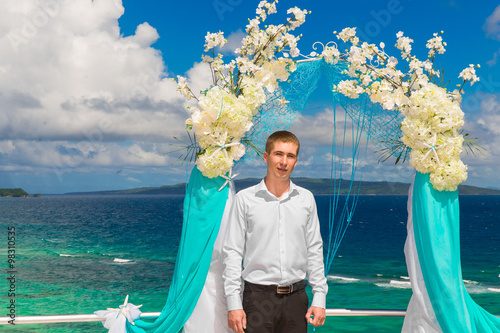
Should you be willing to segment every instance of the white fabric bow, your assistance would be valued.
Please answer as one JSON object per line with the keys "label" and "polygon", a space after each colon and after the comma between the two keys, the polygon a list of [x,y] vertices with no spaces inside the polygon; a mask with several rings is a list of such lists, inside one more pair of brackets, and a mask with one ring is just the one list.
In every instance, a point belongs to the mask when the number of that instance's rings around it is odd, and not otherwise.
{"label": "white fabric bow", "polygon": [[126,333],[126,321],[128,320],[131,324],[135,325],[134,320],[138,319],[142,312],[138,309],[143,305],[136,306],[132,303],[128,303],[129,296],[127,294],[124,304],[119,306],[119,309],[111,308],[106,309],[108,310],[101,310],[93,312],[98,316],[105,319],[103,322],[103,326],[109,330],[108,333]]}

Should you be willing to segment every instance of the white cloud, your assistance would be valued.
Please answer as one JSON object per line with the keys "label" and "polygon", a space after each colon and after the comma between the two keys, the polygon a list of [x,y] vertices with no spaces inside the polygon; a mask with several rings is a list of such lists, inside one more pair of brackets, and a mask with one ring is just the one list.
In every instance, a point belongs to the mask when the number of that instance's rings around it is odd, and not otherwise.
{"label": "white cloud", "polygon": [[[165,76],[166,69],[160,52],[151,46],[159,37],[157,30],[147,23],[139,24],[134,35],[125,37],[121,34],[118,20],[124,11],[121,0],[3,0],[0,12],[0,118],[0,171],[8,172],[18,180],[5,180],[17,184],[23,179],[36,173],[58,178],[60,182],[69,175],[113,172],[126,168],[132,173],[152,170],[157,174],[179,172],[168,168],[177,156],[165,154],[175,148],[168,145],[174,138],[184,136],[184,124],[187,113],[184,107],[184,100],[176,90],[176,83]],[[190,72],[195,82],[200,80],[201,66],[195,65]]]}
{"label": "white cloud", "polygon": [[306,160],[299,158],[298,161],[298,165],[306,167],[309,166],[313,165],[314,161],[314,156],[310,155]]}
{"label": "white cloud", "polygon": [[[494,39],[500,40],[500,5],[495,8],[495,9],[491,15],[487,18],[482,28],[486,31],[486,35]],[[494,53],[493,58],[486,62],[489,66],[493,66],[497,64],[497,59],[500,53],[500,51]]]}
{"label": "white cloud", "polygon": [[483,28],[486,31],[487,35],[493,38],[500,40],[500,6],[497,6],[492,14],[487,18]]}
{"label": "white cloud", "polygon": [[141,180],[131,177],[128,177],[126,178],[128,182],[129,181],[137,183],[141,183]]}
{"label": "white cloud", "polygon": [[12,141],[13,140],[7,140],[5,141],[0,141],[0,154],[8,154],[14,151],[15,149],[15,147]]}
{"label": "white cloud", "polygon": [[125,38],[125,40],[129,40],[132,44],[132,45],[137,44],[141,46],[146,48],[156,42],[159,36],[155,28],[152,27],[146,22],[137,27],[134,35],[129,37]]}
{"label": "white cloud", "polygon": [[194,64],[192,68],[186,73],[187,78],[191,89],[196,96],[199,96],[201,91],[207,89],[212,83],[212,75],[208,64],[201,62]]}
{"label": "white cloud", "polygon": [[104,143],[88,141],[83,141],[76,143],[71,143],[64,141],[54,141],[46,142],[18,140],[14,141],[0,141],[0,154],[4,154],[9,158],[5,158],[0,169],[4,171],[6,167],[29,166],[33,169],[44,169],[49,172],[55,169],[69,169],[87,172],[94,167],[130,168],[145,167],[166,167],[172,163],[176,157],[165,153],[174,150],[169,144],[135,143],[128,145],[121,145],[114,143]]}
{"label": "white cloud", "polygon": [[481,113],[474,122],[481,127],[481,133],[487,136],[491,139],[497,136],[500,132],[500,103],[497,95],[489,95],[481,100],[481,106],[480,104]]}
{"label": "white cloud", "polygon": [[118,21],[124,10],[121,1],[105,0],[65,0],[27,1],[4,0],[0,13],[0,64],[0,138],[9,139],[74,140],[86,140],[86,133],[100,131],[103,123],[111,124],[104,138],[107,141],[126,139],[153,141],[169,139],[182,132],[185,115],[182,98],[176,91],[175,83],[164,76],[165,68],[160,52],[150,46],[159,38],[157,31],[146,22],[138,26],[134,35],[127,37],[121,36]]}
{"label": "white cloud", "polygon": [[241,47],[241,44],[242,40],[246,35],[246,34],[243,30],[239,29],[238,30],[232,33],[228,36],[226,38],[227,42],[221,50],[223,53],[228,54],[233,54],[236,49]]}
{"label": "white cloud", "polygon": [[478,139],[474,141],[486,150],[486,157],[477,152],[474,155],[469,152],[468,156],[465,152],[461,155],[468,168],[469,177],[466,184],[480,186],[491,186],[500,188],[500,175],[497,167],[491,167],[500,165],[500,95],[486,94],[480,99],[479,113],[466,122],[465,132],[470,133],[470,137]]}
{"label": "white cloud", "polygon": [[500,52],[500,51],[496,52],[495,52],[492,59],[491,59],[486,62],[488,66],[493,66],[497,63],[497,59]]}

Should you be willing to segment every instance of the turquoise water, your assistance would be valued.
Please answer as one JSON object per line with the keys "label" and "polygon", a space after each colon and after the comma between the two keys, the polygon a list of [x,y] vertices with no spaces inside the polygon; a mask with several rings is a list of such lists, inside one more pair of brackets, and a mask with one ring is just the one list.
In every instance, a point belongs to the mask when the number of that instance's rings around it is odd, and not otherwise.
{"label": "turquoise water", "polygon": [[[7,267],[7,227],[16,227],[15,290],[16,315],[84,314],[120,305],[128,293],[133,304],[143,304],[142,311],[147,312],[161,311],[166,299],[182,225],[182,196],[46,196],[41,198],[0,198],[0,252],[5,259],[2,267],[0,300],[3,311],[0,316],[7,315],[8,294]],[[329,291],[327,308],[380,309],[405,309],[412,294],[404,261],[403,247],[406,235],[406,196],[361,196],[353,219],[328,275]],[[462,266],[467,288],[476,302],[492,313],[500,315],[500,222],[500,197],[492,196],[461,196]],[[404,318],[350,317],[328,317],[325,327],[317,328],[315,332],[399,332]],[[105,332],[102,323],[87,323],[40,325],[19,325],[0,328],[10,332]],[[328,197],[317,197],[320,220],[326,221]],[[322,233],[326,235],[326,226],[322,225]]]}

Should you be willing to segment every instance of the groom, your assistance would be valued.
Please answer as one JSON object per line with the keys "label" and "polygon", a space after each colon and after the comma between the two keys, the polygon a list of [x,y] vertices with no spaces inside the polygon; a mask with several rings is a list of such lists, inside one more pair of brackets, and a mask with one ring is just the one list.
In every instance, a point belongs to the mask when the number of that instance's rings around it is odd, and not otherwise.
{"label": "groom", "polygon": [[[322,242],[315,201],[311,192],[292,183],[289,177],[297,163],[300,144],[296,136],[288,131],[280,131],[272,134],[267,140],[264,160],[267,164],[267,175],[259,184],[241,191],[236,196],[228,231],[223,249],[224,270],[223,277],[228,310],[228,326],[237,333],[261,333],[270,332],[303,333],[307,332],[307,322],[317,327],[324,324],[327,287],[324,271]],[[311,306],[308,310],[308,297],[305,291],[306,275],[314,296]],[[241,299],[242,279],[244,280],[243,300]]]}

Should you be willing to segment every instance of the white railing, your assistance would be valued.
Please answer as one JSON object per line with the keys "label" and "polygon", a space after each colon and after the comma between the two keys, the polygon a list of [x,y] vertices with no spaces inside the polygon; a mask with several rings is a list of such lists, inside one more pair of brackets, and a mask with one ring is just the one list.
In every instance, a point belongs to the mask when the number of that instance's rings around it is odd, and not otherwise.
{"label": "white railing", "polygon": [[[37,324],[81,322],[94,322],[103,321],[104,319],[94,314],[77,314],[73,315],[28,316],[16,316],[14,321],[16,325],[21,324]],[[376,310],[336,309],[326,309],[326,316],[372,316],[395,317],[404,317],[405,313],[405,310]],[[159,316],[161,312],[148,312],[141,314],[141,318],[155,318]],[[12,318],[8,317],[0,317],[0,325],[8,325]]]}
{"label": "white railing", "polygon": [[[16,316],[14,321],[16,325],[21,324],[40,324],[57,323],[94,322],[103,321],[104,319],[94,314],[77,314],[75,315],[63,315],[41,316]],[[363,309],[326,309],[326,316],[366,316],[389,317],[404,317],[406,312],[405,310],[385,310]],[[146,312],[141,314],[141,319],[154,318],[159,316],[161,312]],[[9,322],[13,318],[7,317],[0,317],[0,325],[10,325]]]}
{"label": "white railing", "polygon": [[[36,316],[16,316],[14,321],[15,325],[24,324],[37,324],[60,323],[90,322],[96,322],[103,321],[106,319],[93,314],[77,314],[73,315],[58,315]],[[147,313],[141,313],[141,319],[154,318],[158,317],[160,314],[160,312],[151,312]],[[10,325],[9,321],[13,319],[9,317],[0,317],[0,325]]]}

